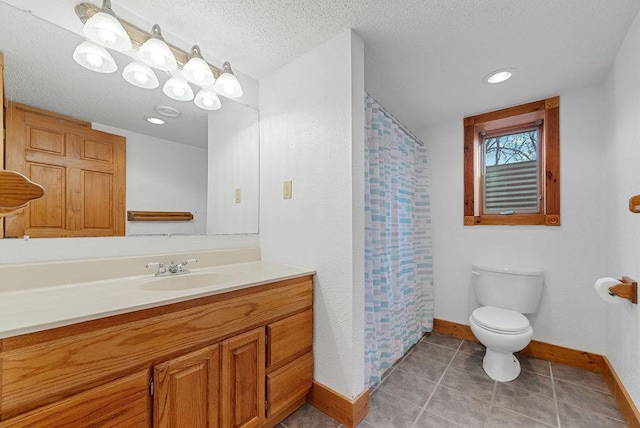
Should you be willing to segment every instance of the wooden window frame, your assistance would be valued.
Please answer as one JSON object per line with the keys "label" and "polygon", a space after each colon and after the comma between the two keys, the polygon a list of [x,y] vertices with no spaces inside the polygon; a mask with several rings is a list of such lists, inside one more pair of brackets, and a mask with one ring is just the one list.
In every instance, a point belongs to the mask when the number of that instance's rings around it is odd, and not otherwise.
{"label": "wooden window frame", "polygon": [[[558,96],[551,98],[464,118],[464,225],[533,225],[560,226],[560,141],[559,112],[560,101]],[[482,213],[482,201],[481,140],[480,133],[505,129],[516,126],[526,126],[538,120],[542,120],[542,140],[540,163],[542,196],[540,213],[516,213],[508,215]]]}

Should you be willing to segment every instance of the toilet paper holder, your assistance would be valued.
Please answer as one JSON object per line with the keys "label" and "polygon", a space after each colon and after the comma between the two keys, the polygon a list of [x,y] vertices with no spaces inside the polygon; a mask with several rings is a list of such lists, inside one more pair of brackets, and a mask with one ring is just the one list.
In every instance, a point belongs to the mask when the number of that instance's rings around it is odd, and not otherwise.
{"label": "toilet paper holder", "polygon": [[612,295],[616,295],[622,298],[628,299],[634,304],[638,304],[637,281],[625,276],[623,276],[620,284],[609,287],[609,293]]}

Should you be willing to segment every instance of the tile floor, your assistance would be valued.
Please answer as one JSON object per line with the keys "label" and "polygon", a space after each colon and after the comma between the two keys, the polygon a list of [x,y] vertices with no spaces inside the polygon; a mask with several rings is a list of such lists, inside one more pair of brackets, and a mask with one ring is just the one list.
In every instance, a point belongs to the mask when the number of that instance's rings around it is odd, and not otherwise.
{"label": "tile floor", "polygon": [[[385,373],[383,380],[371,393],[369,414],[358,428],[425,427],[474,427],[589,428],[626,427],[602,375],[563,365],[518,355],[522,368],[521,375],[513,382],[503,383],[493,381],[482,370],[483,347],[478,344],[431,332],[411,349],[405,357]],[[304,406],[281,423],[278,428],[337,428],[343,426],[306,403]]]}

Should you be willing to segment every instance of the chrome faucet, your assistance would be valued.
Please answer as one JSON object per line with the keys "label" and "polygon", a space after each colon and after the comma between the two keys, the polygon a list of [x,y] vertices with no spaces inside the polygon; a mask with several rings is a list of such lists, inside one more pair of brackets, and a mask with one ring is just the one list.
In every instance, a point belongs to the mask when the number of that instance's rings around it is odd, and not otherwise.
{"label": "chrome faucet", "polygon": [[185,274],[190,273],[190,270],[185,266],[189,263],[194,263],[198,261],[195,259],[188,259],[177,263],[171,262],[168,267],[165,267],[165,264],[161,262],[151,262],[146,264],[145,267],[149,268],[152,267],[157,267],[158,269],[154,276],[161,277],[175,275]]}
{"label": "chrome faucet", "polygon": [[174,264],[172,260],[167,270],[170,275],[174,275],[185,274],[189,273],[191,271],[185,266],[189,263],[194,263],[198,261],[195,259],[188,259]]}

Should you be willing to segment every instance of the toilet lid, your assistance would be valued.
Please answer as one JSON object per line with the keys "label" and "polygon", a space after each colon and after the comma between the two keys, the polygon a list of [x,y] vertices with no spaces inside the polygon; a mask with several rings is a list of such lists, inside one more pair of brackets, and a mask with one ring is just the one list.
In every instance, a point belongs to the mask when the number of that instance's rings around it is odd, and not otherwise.
{"label": "toilet lid", "polygon": [[523,315],[517,312],[489,306],[486,306],[475,309],[471,316],[472,320],[478,325],[492,331],[508,334],[516,334],[524,332],[530,328],[529,320]]}

